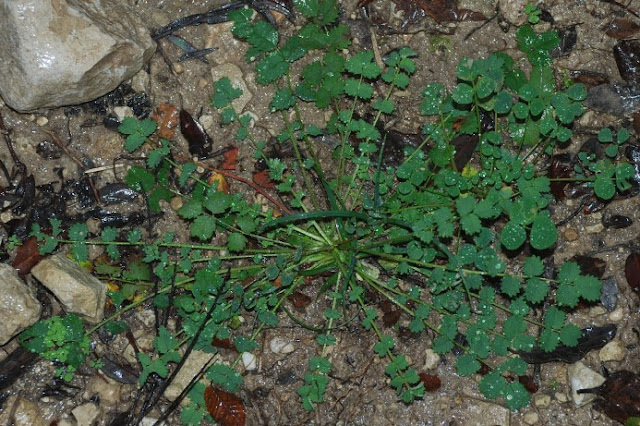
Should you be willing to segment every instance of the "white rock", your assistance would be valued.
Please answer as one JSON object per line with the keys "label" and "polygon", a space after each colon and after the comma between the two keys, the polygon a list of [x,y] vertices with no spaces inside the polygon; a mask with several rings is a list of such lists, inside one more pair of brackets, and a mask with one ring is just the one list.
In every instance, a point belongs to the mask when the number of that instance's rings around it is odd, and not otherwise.
{"label": "white rock", "polygon": [[626,358],[627,350],[617,339],[608,343],[600,349],[599,354],[600,359],[602,362],[613,361],[622,361]]}
{"label": "white rock", "polygon": [[119,121],[121,121],[126,117],[134,117],[134,114],[131,108],[127,106],[118,106],[113,108],[113,111]]}
{"label": "white rock", "polygon": [[37,299],[32,295],[29,289],[18,275],[14,268],[6,264],[0,264],[0,346],[6,343],[17,334],[33,324],[40,318],[41,306]]}
{"label": "white rock", "polygon": [[57,254],[40,261],[31,271],[32,275],[53,293],[63,306],[66,312],[77,314],[93,324],[102,320],[104,316],[104,307],[106,300],[106,285],[63,254]]}
{"label": "white rock", "polygon": [[274,337],[270,342],[269,346],[271,351],[277,354],[285,354],[293,352],[295,349],[292,343],[285,339],[280,337]]}
{"label": "white rock", "polygon": [[38,405],[32,402],[25,397],[10,396],[8,400],[4,401],[2,409],[0,412],[0,424],[4,425],[25,426],[45,426],[50,424],[43,419],[42,413]]}
{"label": "white rock", "polygon": [[209,363],[213,356],[212,354],[197,350],[193,350],[178,373],[164,392],[164,396],[169,400],[174,401],[186,387],[190,382],[200,371],[205,364]]}
{"label": "white rock", "polygon": [[235,88],[242,89],[243,93],[240,97],[232,101],[232,106],[237,112],[241,112],[253,97],[253,94],[249,91],[241,70],[237,65],[230,63],[225,63],[212,68],[211,69],[211,73],[214,83],[224,77],[229,78],[231,85]]}
{"label": "white rock", "polygon": [[622,307],[618,307],[610,313],[608,317],[610,321],[615,322],[619,322],[623,319],[624,315],[624,311]]}
{"label": "white rock", "polygon": [[524,416],[524,422],[529,425],[533,425],[538,423],[539,421],[539,415],[535,412],[527,412]]}
{"label": "white rock", "polygon": [[425,363],[424,368],[427,370],[434,369],[439,365],[441,360],[440,356],[436,353],[431,348],[427,348],[425,352]]}
{"label": "white rock", "polygon": [[605,378],[601,375],[590,369],[581,362],[577,362],[568,367],[568,376],[572,391],[571,395],[574,402],[577,406],[582,406],[594,400],[597,395],[591,394],[578,394],[577,391],[581,389],[587,389],[597,387],[605,382]]}
{"label": "white rock", "polygon": [[499,405],[488,402],[480,401],[472,399],[462,400],[459,408],[460,412],[456,415],[456,424],[464,425],[485,426],[506,425],[510,424],[510,418],[511,414],[508,409]]}
{"label": "white rock", "polygon": [[559,402],[563,403],[568,401],[568,396],[561,392],[556,392],[554,395],[554,396]]}
{"label": "white rock", "polygon": [[155,50],[155,45],[143,23],[131,10],[126,0],[0,0],[0,26],[3,30],[3,41],[0,46],[0,94],[9,107],[22,112],[43,108],[82,103],[94,99],[115,89],[119,84],[139,71]]}
{"label": "white rock", "polygon": [[249,352],[243,352],[241,356],[242,360],[242,362],[246,370],[251,371],[256,370],[257,368],[257,359],[255,355]]}
{"label": "white rock", "polygon": [[536,407],[545,408],[549,406],[551,401],[551,397],[549,395],[543,394],[536,394],[534,397],[534,404]]}
{"label": "white rock", "polygon": [[101,413],[100,410],[95,404],[91,403],[86,403],[74,408],[72,411],[71,411],[77,422],[77,426],[92,426]]}

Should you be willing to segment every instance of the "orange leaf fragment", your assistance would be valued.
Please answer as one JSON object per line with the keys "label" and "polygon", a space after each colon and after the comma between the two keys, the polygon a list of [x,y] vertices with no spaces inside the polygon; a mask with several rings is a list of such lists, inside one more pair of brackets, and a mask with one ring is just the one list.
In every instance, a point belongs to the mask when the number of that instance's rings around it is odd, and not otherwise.
{"label": "orange leaf fragment", "polygon": [[263,188],[268,190],[272,189],[277,185],[270,179],[267,169],[262,171],[254,172],[253,177],[253,182]]}
{"label": "orange leaf fragment", "polygon": [[222,154],[224,158],[224,160],[220,166],[221,169],[230,170],[235,170],[237,165],[237,160],[239,149],[238,147],[229,146],[226,151]]}
{"label": "orange leaf fragment", "polygon": [[18,272],[18,274],[23,276],[29,273],[32,268],[43,258],[39,251],[40,244],[35,237],[30,237],[24,244],[20,246],[12,263],[12,267]]}
{"label": "orange leaf fragment", "polygon": [[172,104],[164,103],[157,106],[154,110],[151,118],[157,122],[158,129],[157,133],[159,137],[170,140],[174,137],[175,131],[179,123],[179,112]]}
{"label": "orange leaf fragment", "polygon": [[207,182],[211,185],[215,185],[217,190],[226,194],[230,194],[230,187],[228,181],[225,176],[219,173],[213,173]]}
{"label": "orange leaf fragment", "polygon": [[246,410],[243,402],[238,396],[220,389],[209,386],[205,389],[204,396],[205,404],[209,413],[217,423],[223,426],[240,426],[245,425],[246,415]]}

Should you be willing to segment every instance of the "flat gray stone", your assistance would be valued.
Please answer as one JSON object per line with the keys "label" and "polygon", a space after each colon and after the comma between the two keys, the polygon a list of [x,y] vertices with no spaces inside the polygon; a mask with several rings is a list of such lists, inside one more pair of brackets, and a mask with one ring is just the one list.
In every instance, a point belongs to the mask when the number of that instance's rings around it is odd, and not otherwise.
{"label": "flat gray stone", "polygon": [[3,31],[3,40],[0,44],[0,95],[11,108],[23,112],[86,102],[106,94],[139,71],[155,50],[155,44],[151,38],[149,32],[124,0],[0,0],[0,27]]}
{"label": "flat gray stone", "polygon": [[67,313],[73,313],[77,314],[89,322],[94,323],[100,322],[104,316],[104,307],[106,300],[106,285],[63,254],[57,254],[41,260],[31,271],[32,275],[51,291],[60,302]]}
{"label": "flat gray stone", "polygon": [[19,333],[36,322],[40,318],[41,306],[39,302],[31,293],[29,289],[18,275],[14,268],[6,264],[0,264],[0,346],[6,343]]}

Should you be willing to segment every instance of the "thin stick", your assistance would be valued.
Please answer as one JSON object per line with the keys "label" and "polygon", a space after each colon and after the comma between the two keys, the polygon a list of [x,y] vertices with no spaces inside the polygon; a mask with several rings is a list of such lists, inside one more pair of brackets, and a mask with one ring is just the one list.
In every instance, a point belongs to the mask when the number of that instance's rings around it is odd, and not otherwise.
{"label": "thin stick", "polygon": [[[52,132],[45,130],[43,131],[50,136],[53,140],[86,174],[86,166],[68,149],[66,145],[61,142]],[[93,180],[90,176],[87,176],[88,181],[93,193],[96,200],[99,205],[101,204],[101,200],[97,190],[95,187]]]}

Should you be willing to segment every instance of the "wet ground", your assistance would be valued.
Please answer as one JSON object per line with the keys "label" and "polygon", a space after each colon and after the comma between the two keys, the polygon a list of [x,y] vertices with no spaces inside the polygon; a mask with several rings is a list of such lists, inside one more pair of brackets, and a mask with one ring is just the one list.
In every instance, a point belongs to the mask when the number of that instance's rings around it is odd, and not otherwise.
{"label": "wet ground", "polygon": [[[280,326],[263,334],[258,371],[246,373],[242,396],[247,408],[247,424],[284,425],[525,425],[609,425],[618,424],[588,404],[577,408],[571,397],[566,364],[556,363],[544,364],[535,376],[539,386],[530,406],[514,414],[501,404],[484,400],[477,389],[477,377],[463,378],[456,376],[453,355],[433,360],[429,336],[397,338],[398,350],[406,355],[423,371],[441,378],[442,387],[409,406],[397,401],[394,391],[385,383],[384,364],[372,354],[373,336],[357,328],[341,330],[331,356],[335,369],[323,404],[313,413],[304,412],[296,393],[306,371],[307,360],[318,351],[311,334],[284,317]],[[500,1],[504,9],[491,21],[467,21],[438,24],[426,16],[404,25],[407,17],[393,1],[377,0],[370,4],[370,21],[364,20],[354,1],[343,1],[343,17],[353,32],[353,49],[376,49],[381,54],[400,46],[410,46],[419,53],[417,73],[400,103],[394,129],[410,133],[417,132],[423,122],[417,111],[421,89],[426,83],[437,81],[453,87],[456,64],[464,57],[484,57],[492,51],[503,51],[521,59],[516,47],[515,28],[502,18],[520,19],[521,2]],[[232,65],[231,72],[240,74],[253,96],[245,109],[256,114],[256,132],[266,135],[276,133],[279,121],[269,116],[268,106],[272,93],[253,82],[253,70],[244,63],[245,45],[231,37],[228,24],[187,28],[179,33],[199,48],[212,47],[217,49],[207,57],[209,64],[196,60],[177,63],[181,51],[165,41],[160,41],[165,57],[157,53],[146,68],[130,83],[136,93],[146,93],[151,106],[170,103],[190,111],[214,137],[214,151],[226,147],[233,139],[209,105],[214,77]],[[73,157],[89,169],[107,166],[94,175],[97,188],[123,178],[112,164],[124,154],[121,135],[103,126],[105,114],[114,112],[111,104],[103,111],[62,108],[29,115],[17,114],[3,106],[0,110],[20,158],[39,185],[78,177],[81,169]],[[624,243],[635,243],[640,235],[640,213],[638,196],[616,199],[594,214],[579,214],[559,228],[560,238],[553,256],[556,266],[578,254],[590,254],[605,262],[604,277],[617,281],[618,301],[610,311],[599,305],[570,313],[570,321],[581,327],[614,323],[618,326],[617,338],[626,352],[623,360],[605,363],[610,370],[640,371],[640,347],[636,330],[640,318],[638,297],[628,287],[623,268],[630,249],[601,250]],[[53,379],[53,366],[41,360],[17,381],[0,411],[0,424],[76,424],[71,412],[81,406],[99,412],[92,424],[107,425],[117,412],[124,411],[135,396],[136,386],[119,383],[89,370],[75,378],[70,387],[54,384],[48,396],[40,396]],[[577,36],[575,46],[567,47],[553,63],[558,75],[577,70],[595,71],[606,75],[614,82],[622,82],[612,54],[617,40],[604,34],[613,18],[626,18],[640,22],[620,7],[596,0],[542,1],[541,6],[554,20],[539,25],[565,31],[574,28]],[[214,2],[141,0],[134,6],[151,28],[157,28],[178,17],[214,8]],[[575,147],[606,125],[631,128],[629,118],[589,111],[575,128]],[[129,318],[140,349],[150,348],[153,321],[145,311],[135,311]],[[471,0],[458,5],[493,18],[497,12],[495,0]],[[114,353],[128,360],[127,341],[120,337],[110,344],[97,343],[96,354]],[[570,216],[580,203],[570,199],[554,206],[553,217],[557,223]],[[615,214],[629,217],[634,223],[625,229],[604,228],[601,219]],[[274,353],[268,345],[276,336],[294,344],[291,353]],[[240,145],[239,170],[252,170],[251,148]],[[598,351],[592,351],[582,362],[598,372],[601,364]],[[10,168],[13,163],[5,145],[1,145],[0,159]],[[293,24],[283,19],[278,23],[282,34],[291,33]],[[171,224],[171,208],[167,205],[167,216],[158,226]],[[31,413],[36,420],[25,420],[14,413]],[[310,319],[320,307],[310,306],[306,314]],[[640,1],[629,2],[630,9],[640,9]],[[125,213],[140,208],[134,205],[123,208]],[[180,424],[176,416],[171,417],[169,424]],[[158,408],[169,405],[163,400]],[[61,150],[55,138],[66,148]]]}

